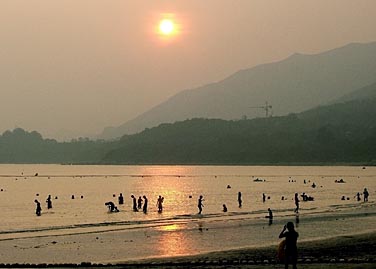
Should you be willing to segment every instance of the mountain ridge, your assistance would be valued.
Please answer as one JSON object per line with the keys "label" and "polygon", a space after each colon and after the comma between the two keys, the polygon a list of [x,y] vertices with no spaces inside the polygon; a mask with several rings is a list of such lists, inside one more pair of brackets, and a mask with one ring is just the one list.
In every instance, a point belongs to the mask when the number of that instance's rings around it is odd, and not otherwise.
{"label": "mountain ridge", "polygon": [[251,118],[263,115],[261,110],[251,110],[250,106],[261,106],[267,101],[273,105],[273,111],[275,115],[285,115],[289,113],[296,113],[323,104],[328,103],[350,92],[355,88],[360,88],[373,83],[376,76],[376,42],[369,43],[351,43],[339,48],[332,49],[318,54],[305,54],[295,53],[280,61],[262,64],[249,68],[240,70],[221,80],[195,88],[183,90],[147,111],[117,127],[108,128],[102,133],[101,138],[115,138],[123,135],[136,133],[146,128],[154,127],[163,122],[168,123],[197,117],[212,118],[219,118],[229,120],[242,118],[244,115]]}

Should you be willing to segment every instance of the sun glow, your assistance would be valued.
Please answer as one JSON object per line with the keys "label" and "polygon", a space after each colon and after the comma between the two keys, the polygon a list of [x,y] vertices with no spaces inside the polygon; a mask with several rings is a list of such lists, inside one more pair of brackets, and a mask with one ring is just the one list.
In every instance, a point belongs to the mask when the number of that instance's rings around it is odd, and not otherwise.
{"label": "sun glow", "polygon": [[169,42],[175,41],[180,36],[181,32],[181,26],[179,21],[181,21],[176,18],[176,14],[170,13],[159,14],[158,18],[156,18],[155,31],[155,32],[161,41],[171,43]]}
{"label": "sun glow", "polygon": [[175,29],[175,25],[173,21],[169,19],[164,19],[160,21],[159,26],[159,32],[164,35],[169,35],[173,34]]}

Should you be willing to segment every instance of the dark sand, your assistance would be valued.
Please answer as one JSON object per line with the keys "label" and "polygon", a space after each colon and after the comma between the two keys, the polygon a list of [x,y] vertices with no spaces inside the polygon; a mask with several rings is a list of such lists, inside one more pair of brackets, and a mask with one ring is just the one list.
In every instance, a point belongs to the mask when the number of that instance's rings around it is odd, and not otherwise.
{"label": "dark sand", "polygon": [[[309,269],[324,268],[376,268],[376,233],[338,237],[329,239],[298,243],[299,253],[298,268],[305,268]],[[284,265],[279,262],[276,257],[276,247],[266,247],[257,249],[245,249],[211,253],[186,257],[147,260],[131,263],[122,264],[128,268],[205,268],[284,268]]]}
{"label": "dark sand", "polygon": [[[0,264],[0,267],[35,268],[47,267],[52,268],[74,268],[79,267],[84,268],[88,267],[95,268],[107,267],[114,268],[248,268],[252,269],[267,268],[284,268],[284,265],[278,262],[276,256],[276,247],[265,247],[254,249],[243,249],[219,252],[209,253],[200,255],[170,258],[150,259],[138,261],[113,264],[97,264],[85,263],[77,265],[75,264],[66,264],[52,265],[40,264],[38,265]],[[346,269],[363,268],[367,269],[376,268],[376,233],[368,233],[359,235],[343,236],[329,239],[304,242],[298,242],[299,255],[298,268],[314,269],[323,268],[342,268]]]}

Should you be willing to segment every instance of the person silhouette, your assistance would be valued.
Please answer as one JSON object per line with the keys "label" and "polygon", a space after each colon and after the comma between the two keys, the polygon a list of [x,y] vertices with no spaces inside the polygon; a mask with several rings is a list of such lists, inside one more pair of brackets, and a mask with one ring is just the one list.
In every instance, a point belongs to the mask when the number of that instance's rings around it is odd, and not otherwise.
{"label": "person silhouette", "polygon": [[47,205],[47,209],[51,209],[52,208],[52,204],[51,195],[48,195],[47,199],[46,200]]}
{"label": "person silhouette", "polygon": [[163,198],[160,194],[157,200],[157,203],[158,213],[162,213],[163,209],[164,196]]}
{"label": "person silhouette", "polygon": [[226,205],[224,203],[223,205],[223,212],[227,212],[228,210]]}
{"label": "person silhouette", "polygon": [[242,193],[240,192],[238,192],[238,203],[240,209],[242,206]]}
{"label": "person silhouette", "polygon": [[262,195],[262,199],[264,203],[266,200],[266,196],[264,192]]}
{"label": "person silhouette", "polygon": [[294,269],[298,268],[297,267],[297,240],[299,236],[299,234],[295,231],[293,222],[288,222],[284,227],[280,234],[279,233],[279,238],[285,238],[284,258],[285,268],[285,269],[289,269],[288,268],[289,263],[291,263]]}
{"label": "person silhouette", "polygon": [[367,189],[368,188],[364,188],[363,194],[364,202],[368,202],[369,193]]}
{"label": "person silhouette", "polygon": [[137,206],[139,210],[140,208],[141,210],[143,201],[140,195],[137,201]]}
{"label": "person silhouette", "polygon": [[36,198],[34,202],[36,203],[36,214],[37,216],[41,216],[41,213],[42,209],[40,203]]}
{"label": "person silhouette", "polygon": [[199,211],[198,214],[201,214],[202,210],[202,209],[204,206],[202,202],[204,201],[202,200],[204,200],[202,195],[200,195],[198,201],[198,207]]}
{"label": "person silhouette", "polygon": [[136,198],[132,193],[131,197],[133,201],[133,210],[134,212],[138,212],[137,203]]}
{"label": "person silhouette", "polygon": [[295,197],[294,198],[296,207],[294,211],[296,213],[300,212],[299,211],[299,202],[298,193],[295,193]]}
{"label": "person silhouette", "polygon": [[143,213],[147,214],[145,213],[147,213],[148,201],[147,197],[145,195],[143,196],[144,200],[143,209]]}
{"label": "person silhouette", "polygon": [[118,199],[119,206],[120,204],[124,204],[124,198],[122,194],[123,193],[120,193]]}
{"label": "person silhouette", "polygon": [[119,212],[119,211],[118,209],[112,201],[108,202],[107,202],[104,204],[108,207],[109,211],[110,212]]}

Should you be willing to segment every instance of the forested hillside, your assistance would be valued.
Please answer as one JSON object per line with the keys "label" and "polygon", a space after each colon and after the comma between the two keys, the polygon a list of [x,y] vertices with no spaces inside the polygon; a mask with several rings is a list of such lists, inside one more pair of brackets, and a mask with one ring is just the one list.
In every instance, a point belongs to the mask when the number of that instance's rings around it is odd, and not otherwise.
{"label": "forested hillside", "polygon": [[242,165],[251,164],[327,164],[352,163],[376,165],[376,98],[368,98],[326,106],[318,107],[302,113],[281,117],[261,118],[250,120],[242,120],[232,121],[209,119],[193,119],[171,124],[162,124],[157,127],[145,130],[138,134],[123,137],[117,141],[91,141],[83,138],[69,142],[61,143],[51,139],[45,139],[37,132],[28,132],[18,128],[12,131],[7,131],[0,136],[0,163],[91,163],[114,164],[238,164]]}
{"label": "forested hillside", "polygon": [[172,124],[163,124],[158,127],[146,130],[140,134],[124,137],[120,142],[118,148],[109,152],[103,159],[103,163],[152,164],[150,163],[165,164],[273,164],[302,163],[350,163],[354,162],[369,163],[376,163],[376,99],[367,99],[317,108],[300,114],[291,114],[285,117],[263,118],[251,120],[228,121],[222,120],[194,119]]}

